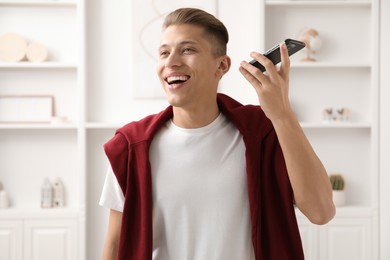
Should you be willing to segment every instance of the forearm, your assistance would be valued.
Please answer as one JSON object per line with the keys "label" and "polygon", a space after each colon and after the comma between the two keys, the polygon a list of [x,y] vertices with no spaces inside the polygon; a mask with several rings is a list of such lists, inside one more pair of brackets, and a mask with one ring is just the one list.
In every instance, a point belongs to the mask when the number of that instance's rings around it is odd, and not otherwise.
{"label": "forearm", "polygon": [[107,233],[103,249],[103,253],[102,260],[116,260],[118,255],[118,251],[119,241],[121,226],[122,213],[111,209],[110,212],[109,221],[108,226]]}
{"label": "forearm", "polygon": [[334,217],[335,209],[332,200],[332,191],[326,170],[310,144],[294,114],[292,113],[283,119],[273,122],[284,156],[289,177],[292,187],[294,193],[294,197],[297,207],[308,217],[311,222],[318,224],[324,224]]}
{"label": "forearm", "polygon": [[274,125],[283,153],[286,163],[288,173],[294,194],[295,201],[300,210],[314,223],[321,224],[328,222],[335,215],[335,209],[332,200],[332,192],[328,176],[321,162],[313,150],[291,108],[288,95],[289,89],[289,80],[290,62],[288,52],[285,44],[280,44],[281,58],[281,66],[279,70],[275,67],[271,61],[259,53],[252,52],[250,56],[260,62],[266,69],[267,73],[264,74],[255,67],[244,61],[241,64],[240,71],[255,89],[264,112]]}
{"label": "forearm", "polygon": [[106,243],[104,247],[102,260],[116,260],[118,251],[118,245],[116,244],[108,244]]}

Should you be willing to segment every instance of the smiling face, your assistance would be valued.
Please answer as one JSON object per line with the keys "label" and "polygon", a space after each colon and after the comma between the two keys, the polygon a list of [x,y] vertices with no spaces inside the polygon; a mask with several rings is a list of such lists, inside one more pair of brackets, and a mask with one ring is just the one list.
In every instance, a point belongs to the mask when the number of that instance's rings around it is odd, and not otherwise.
{"label": "smiling face", "polygon": [[161,43],[159,50],[159,59],[157,71],[161,83],[166,93],[168,101],[172,106],[191,110],[216,104],[216,94],[219,80],[228,70],[230,66],[230,60],[226,55],[217,57],[213,53],[213,48],[210,37],[206,37],[203,28],[188,24],[179,24],[167,27],[163,33]]}

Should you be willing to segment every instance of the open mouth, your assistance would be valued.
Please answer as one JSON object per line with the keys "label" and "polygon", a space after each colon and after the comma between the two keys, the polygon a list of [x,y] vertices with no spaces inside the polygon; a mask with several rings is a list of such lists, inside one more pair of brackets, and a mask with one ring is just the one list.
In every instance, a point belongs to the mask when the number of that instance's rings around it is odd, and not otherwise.
{"label": "open mouth", "polygon": [[190,77],[185,75],[181,75],[179,76],[170,76],[166,78],[166,82],[170,85],[175,85],[185,83]]}

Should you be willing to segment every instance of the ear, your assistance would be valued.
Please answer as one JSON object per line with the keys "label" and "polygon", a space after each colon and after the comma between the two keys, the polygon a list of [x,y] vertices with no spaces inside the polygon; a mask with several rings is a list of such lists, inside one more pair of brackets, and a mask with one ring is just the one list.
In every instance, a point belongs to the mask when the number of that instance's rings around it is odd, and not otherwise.
{"label": "ear", "polygon": [[219,60],[219,66],[217,70],[217,74],[218,74],[221,79],[223,75],[229,71],[231,64],[231,60],[229,56],[225,55],[223,56],[221,56]]}

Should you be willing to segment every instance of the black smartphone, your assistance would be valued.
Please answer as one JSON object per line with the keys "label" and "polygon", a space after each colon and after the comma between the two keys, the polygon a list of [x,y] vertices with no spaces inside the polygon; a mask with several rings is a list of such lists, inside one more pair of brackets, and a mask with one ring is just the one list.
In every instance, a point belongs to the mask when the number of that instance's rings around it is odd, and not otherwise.
{"label": "black smartphone", "polygon": [[[297,40],[291,39],[286,39],[285,42],[288,52],[289,56],[290,56],[297,52],[305,47],[305,43]],[[275,65],[281,62],[280,52],[280,48],[278,44],[263,54],[265,56],[272,61],[274,65]],[[256,60],[253,60],[249,62],[250,64],[256,67],[263,72],[267,69]]]}

